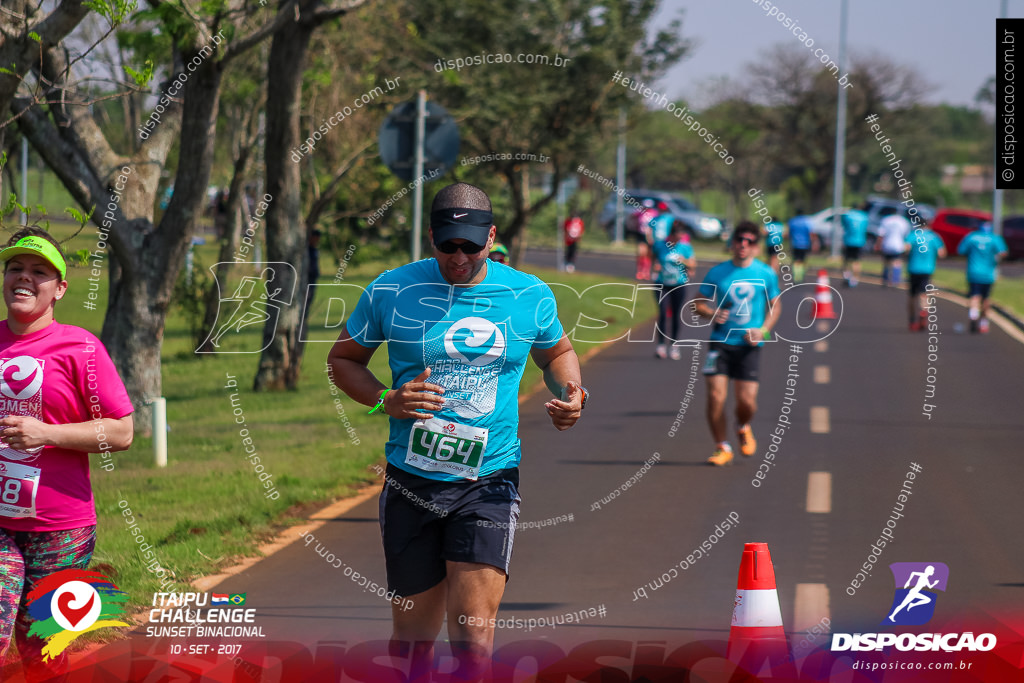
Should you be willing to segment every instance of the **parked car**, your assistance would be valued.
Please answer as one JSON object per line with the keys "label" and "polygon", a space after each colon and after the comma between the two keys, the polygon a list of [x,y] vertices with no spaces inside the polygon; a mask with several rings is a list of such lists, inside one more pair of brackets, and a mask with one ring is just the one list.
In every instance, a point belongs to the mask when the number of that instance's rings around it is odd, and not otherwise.
{"label": "parked car", "polygon": [[[868,206],[864,209],[868,214],[869,219],[868,230],[868,244],[872,243],[877,237],[879,224],[882,218],[881,213],[882,209],[889,207],[894,208],[901,212],[908,220],[913,220],[908,208],[901,200],[872,196],[865,201]],[[915,203],[914,207],[921,218],[932,223],[936,213],[936,208],[928,204]]]}
{"label": "parked car", "polygon": [[[816,213],[809,215],[812,235],[816,237],[820,245],[821,249],[828,249],[831,243],[834,221],[836,216],[841,216],[851,209],[848,207],[841,207],[837,214],[831,206]],[[840,236],[842,233],[842,228],[840,228]]]}
{"label": "parked car", "polygon": [[975,230],[984,222],[989,222],[993,219],[989,212],[967,209],[939,209],[929,227],[940,236],[949,254],[956,254],[958,245],[967,234]]}
{"label": "parked car", "polygon": [[1018,215],[1005,218],[1002,223],[1002,235],[1008,247],[1007,259],[1019,259],[1024,258],[1024,215]]}
{"label": "parked car", "polygon": [[[641,189],[628,189],[625,196],[627,202],[624,208],[626,216],[635,211],[628,202],[629,197],[639,203],[649,200],[662,211],[666,206],[676,220],[686,226],[692,237],[702,239],[721,239],[725,237],[725,224],[722,219],[702,212],[691,202],[684,197],[673,193]],[[604,206],[598,220],[609,234],[613,234],[615,221],[617,196],[612,194]]]}

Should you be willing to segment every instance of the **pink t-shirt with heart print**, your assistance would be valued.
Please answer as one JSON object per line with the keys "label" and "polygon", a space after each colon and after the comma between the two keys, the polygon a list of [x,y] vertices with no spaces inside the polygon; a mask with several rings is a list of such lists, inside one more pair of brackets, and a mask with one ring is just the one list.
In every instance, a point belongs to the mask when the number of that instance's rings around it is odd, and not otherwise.
{"label": "pink t-shirt with heart print", "polygon": [[[131,402],[114,365],[101,342],[91,333],[79,327],[53,322],[44,329],[25,335],[13,335],[5,321],[0,321],[0,416],[27,415],[48,424],[64,424],[88,422],[100,418],[121,418],[134,412]],[[25,451],[14,449],[0,439],[0,527],[17,531],[53,531],[95,525],[96,518],[89,472],[89,455],[83,452],[49,446]],[[97,453],[104,451],[103,431],[97,430]]]}

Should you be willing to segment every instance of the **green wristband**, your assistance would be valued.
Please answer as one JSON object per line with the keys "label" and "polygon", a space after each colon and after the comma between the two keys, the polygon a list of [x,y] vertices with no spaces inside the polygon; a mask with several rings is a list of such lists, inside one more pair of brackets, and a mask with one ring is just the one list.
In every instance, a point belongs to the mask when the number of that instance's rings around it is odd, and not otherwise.
{"label": "green wristband", "polygon": [[385,390],[381,395],[377,403],[373,409],[368,412],[368,414],[373,414],[384,405],[384,401],[386,397],[390,390]]}
{"label": "green wristband", "polygon": [[762,327],[761,329],[762,335],[764,340],[767,341],[771,339],[771,333],[769,329]]}

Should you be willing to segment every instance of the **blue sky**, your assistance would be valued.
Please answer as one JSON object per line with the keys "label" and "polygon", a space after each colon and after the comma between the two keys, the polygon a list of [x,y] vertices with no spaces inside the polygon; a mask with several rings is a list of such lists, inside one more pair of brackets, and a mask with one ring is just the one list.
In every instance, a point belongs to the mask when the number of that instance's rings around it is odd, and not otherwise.
{"label": "blue sky", "polygon": [[[969,105],[980,86],[995,72],[995,20],[1000,10],[1000,0],[849,0],[848,49],[854,53],[877,53],[914,68],[934,87],[926,101]],[[800,46],[800,42],[758,4],[762,0],[664,0],[656,19],[663,24],[683,10],[683,34],[699,42],[689,57],[669,72],[657,85],[672,97],[684,97],[699,104],[707,83],[724,76],[734,80],[742,77],[745,65],[756,59],[764,49],[783,42]],[[812,39],[835,59],[838,55],[840,1],[836,0],[778,0],[780,10],[797,19]],[[1024,0],[1008,0],[1009,16],[1024,17]]]}

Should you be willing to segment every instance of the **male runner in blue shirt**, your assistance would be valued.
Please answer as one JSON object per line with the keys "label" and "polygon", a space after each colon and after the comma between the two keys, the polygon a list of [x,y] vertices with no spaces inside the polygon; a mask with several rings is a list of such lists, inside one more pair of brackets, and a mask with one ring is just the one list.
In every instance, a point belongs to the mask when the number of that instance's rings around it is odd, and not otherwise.
{"label": "male runner in blue shirt", "polygon": [[946,258],[946,251],[941,238],[933,231],[924,226],[908,234],[906,238],[907,264],[909,287],[909,330],[914,331],[924,331],[927,326],[926,302],[928,285],[937,265],[937,258]]}
{"label": "male runner in blue shirt", "polygon": [[997,278],[997,263],[1008,251],[1006,243],[1001,236],[993,234],[991,222],[985,222],[976,230],[965,236],[958,246],[958,254],[967,256],[967,274],[970,302],[969,317],[972,332],[988,333],[989,328],[988,315],[990,290]]}
{"label": "male runner in blue shirt", "polygon": [[[588,396],[581,384],[578,358],[559,321],[551,289],[537,278],[487,258],[496,235],[489,197],[481,189],[463,182],[442,188],[434,200],[429,224],[434,256],[381,274],[365,291],[328,357],[336,384],[352,398],[390,416],[385,484],[379,503],[389,589],[409,599],[400,607],[393,606],[392,648],[399,657],[412,653],[414,681],[433,664],[433,645],[447,614],[449,639],[459,666],[458,675],[474,681],[486,675],[493,643],[495,619],[506,582],[519,507],[518,387],[528,355],[542,368],[545,382],[556,398],[544,404],[555,427],[562,431],[575,425]],[[378,345],[387,342],[392,381],[386,386],[367,367]]]}
{"label": "male runner in blue shirt", "polygon": [[869,216],[865,211],[858,209],[853,209],[840,215],[843,229],[844,253],[843,272],[847,287],[856,287],[861,273],[861,266],[860,257],[867,240],[867,230],[869,223]]}
{"label": "male runner in blue shirt", "polygon": [[760,349],[778,319],[781,309],[779,302],[780,291],[776,274],[766,263],[756,260],[760,231],[757,225],[749,221],[742,221],[735,229],[731,239],[732,259],[717,265],[708,272],[698,292],[705,298],[694,301],[697,314],[714,320],[709,348],[704,368],[708,388],[707,417],[716,448],[707,463],[722,467],[733,460],[733,451],[727,439],[727,424],[724,409],[728,393],[728,380],[733,379],[736,393],[736,414],[741,452],[748,457],[756,453],[756,443],[750,425],[756,410],[759,381],[759,361]]}
{"label": "male runner in blue shirt", "polygon": [[793,275],[797,283],[802,282],[805,274],[805,260],[812,247],[812,236],[810,219],[803,214],[802,210],[798,210],[796,215],[789,220],[789,236],[793,262]]}

